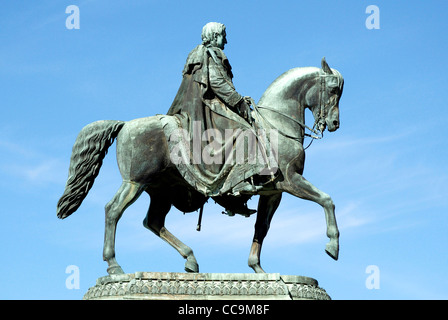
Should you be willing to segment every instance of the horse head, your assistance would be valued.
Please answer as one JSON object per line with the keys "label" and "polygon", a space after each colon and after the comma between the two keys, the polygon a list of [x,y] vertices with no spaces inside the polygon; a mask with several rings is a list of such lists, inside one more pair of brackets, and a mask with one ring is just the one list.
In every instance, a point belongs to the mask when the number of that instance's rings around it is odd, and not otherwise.
{"label": "horse head", "polygon": [[313,85],[308,91],[306,95],[306,105],[312,112],[318,129],[322,132],[327,128],[330,132],[336,131],[340,127],[339,114],[339,101],[343,91],[344,79],[338,71],[329,67],[324,57],[321,62],[322,67],[318,72]]}

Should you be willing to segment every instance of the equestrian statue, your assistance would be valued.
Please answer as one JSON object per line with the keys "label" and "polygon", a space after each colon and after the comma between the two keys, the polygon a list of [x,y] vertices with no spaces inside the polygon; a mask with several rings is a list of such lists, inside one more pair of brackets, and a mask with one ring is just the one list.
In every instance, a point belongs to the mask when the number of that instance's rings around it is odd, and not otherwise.
{"label": "equestrian statue", "polygon": [[[266,90],[256,104],[252,98],[240,95],[233,84],[231,66],[223,50],[227,42],[225,26],[214,22],[205,25],[202,31],[202,42],[189,53],[183,72],[183,78],[176,96],[167,113],[128,121],[103,120],[90,123],[81,130],[73,147],[65,190],[57,205],[57,216],[63,220],[77,210],[93,185],[109,147],[116,141],[117,160],[123,183],[105,208],[105,230],[103,258],[108,264],[108,274],[124,274],[115,257],[115,239],[117,223],[126,209],[145,191],[150,197],[150,206],[142,225],[174,247],[185,260],[186,272],[199,272],[199,266],[192,249],[165,228],[165,218],[173,206],[183,212],[199,212],[198,231],[205,203],[211,198],[231,216],[238,214],[249,216],[256,213],[255,231],[248,261],[249,266],[257,273],[264,273],[260,263],[260,255],[263,241],[269,229],[271,220],[281,201],[283,192],[317,203],[323,207],[329,241],[326,245],[325,252],[337,261],[339,253],[339,232],[336,221],[334,204],[330,196],[317,188],[303,177],[305,157],[304,137],[321,138],[325,129],[332,132],[339,128],[339,101],[343,91],[344,79],[338,71],[330,68],[325,59],[321,59],[321,67],[304,67],[294,68],[280,75]],[[315,123],[311,128],[305,125],[305,109],[312,111]],[[253,196],[259,196],[257,210],[247,208],[247,201]]]}

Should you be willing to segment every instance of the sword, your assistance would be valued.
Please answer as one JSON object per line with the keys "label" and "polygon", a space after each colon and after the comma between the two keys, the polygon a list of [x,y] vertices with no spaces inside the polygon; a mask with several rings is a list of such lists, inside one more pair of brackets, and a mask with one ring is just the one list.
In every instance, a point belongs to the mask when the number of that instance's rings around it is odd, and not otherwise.
{"label": "sword", "polygon": [[196,230],[199,231],[201,230],[201,224],[203,212],[204,205],[202,205],[200,209],[198,220],[198,222]]}

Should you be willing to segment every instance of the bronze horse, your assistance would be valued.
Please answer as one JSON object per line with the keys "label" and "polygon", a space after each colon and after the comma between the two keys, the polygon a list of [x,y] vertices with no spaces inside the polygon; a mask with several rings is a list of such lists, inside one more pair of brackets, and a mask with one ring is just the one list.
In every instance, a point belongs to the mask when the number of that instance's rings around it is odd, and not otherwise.
{"label": "bronze horse", "polygon": [[[108,262],[108,274],[119,274],[123,272],[115,257],[115,237],[117,224],[124,211],[145,191],[149,194],[151,200],[148,212],[143,222],[144,226],[175,248],[186,261],[184,269],[188,272],[199,272],[199,267],[192,250],[178,239],[165,228],[165,218],[172,206],[184,212],[198,211],[208,199],[188,184],[179,174],[169,155],[166,136],[157,115],[125,122],[119,121],[99,121],[91,123],[81,130],[73,147],[69,170],[69,174],[64,193],[57,205],[57,216],[62,220],[77,210],[93,184],[108,149],[116,138],[117,144],[117,157],[119,169],[123,180],[119,190],[105,208],[106,214],[103,259]],[[278,129],[278,177],[255,192],[259,197],[254,235],[248,261],[249,266],[257,273],[263,273],[260,263],[260,254],[263,241],[269,229],[271,220],[280,203],[283,192],[287,192],[297,197],[315,202],[324,208],[328,236],[330,240],[326,245],[326,252],[337,261],[339,250],[339,234],[335,217],[335,207],[330,196],[316,188],[302,176],[304,167],[305,153],[303,144],[305,132],[305,108],[311,110],[315,120],[315,124],[322,133],[326,128],[331,132],[339,129],[339,100],[342,94],[344,80],[338,71],[330,68],[323,57],[322,68],[311,67],[291,69],[280,76],[268,87],[253,112],[256,119],[262,119],[263,126]]]}

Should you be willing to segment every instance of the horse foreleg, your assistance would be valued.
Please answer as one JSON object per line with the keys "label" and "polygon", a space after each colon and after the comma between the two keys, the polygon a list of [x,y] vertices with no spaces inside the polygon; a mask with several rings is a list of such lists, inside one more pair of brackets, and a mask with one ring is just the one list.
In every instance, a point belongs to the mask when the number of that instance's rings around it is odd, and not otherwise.
{"label": "horse foreleg", "polygon": [[103,260],[107,262],[109,267],[106,271],[110,274],[120,274],[124,273],[123,271],[117,262],[115,256],[115,237],[117,224],[125,209],[135,201],[142,192],[142,188],[140,185],[133,183],[124,181],[111,201],[105,207],[106,220],[105,227],[105,233],[103,253]]}
{"label": "horse foreleg", "polygon": [[248,265],[257,273],[265,273],[260,264],[260,257],[262,245],[264,239],[269,229],[272,218],[281,201],[281,193],[278,193],[270,195],[261,195],[259,199],[258,207],[257,212],[257,217],[255,225],[255,231],[253,241],[250,252],[248,261]]}
{"label": "horse foreleg", "polygon": [[278,188],[302,199],[309,200],[317,203],[323,207],[325,215],[327,230],[327,235],[330,240],[326,246],[326,251],[333,259],[337,260],[339,252],[339,232],[336,221],[334,204],[330,196],[317,188],[298,173],[290,173],[284,182],[279,182],[277,186]]}
{"label": "horse foreleg", "polygon": [[185,271],[190,272],[199,272],[199,267],[193,252],[193,250],[178,239],[165,228],[165,219],[172,205],[170,199],[161,194],[151,195],[151,203],[146,217],[143,222],[144,227],[148,229],[165,241],[180,253],[183,258],[187,260],[185,264]]}

